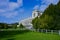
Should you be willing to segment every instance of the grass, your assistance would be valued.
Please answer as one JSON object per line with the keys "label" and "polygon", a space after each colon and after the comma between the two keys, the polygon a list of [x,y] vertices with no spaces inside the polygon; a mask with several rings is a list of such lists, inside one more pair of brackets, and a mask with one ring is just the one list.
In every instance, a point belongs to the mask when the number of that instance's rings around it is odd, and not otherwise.
{"label": "grass", "polygon": [[60,40],[60,36],[58,35],[52,34],[48,34],[36,32],[33,32],[26,30],[15,31],[17,30],[13,31],[1,31],[0,34],[0,40]]}

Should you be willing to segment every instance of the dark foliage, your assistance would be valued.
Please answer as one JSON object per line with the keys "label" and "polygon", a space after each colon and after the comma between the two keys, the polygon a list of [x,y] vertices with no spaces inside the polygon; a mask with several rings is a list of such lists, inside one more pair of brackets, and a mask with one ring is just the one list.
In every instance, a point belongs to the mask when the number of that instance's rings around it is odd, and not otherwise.
{"label": "dark foliage", "polygon": [[42,29],[53,29],[60,30],[60,0],[59,3],[56,5],[50,4],[48,8],[43,12],[42,16],[38,17],[40,18],[35,18],[32,22],[34,29],[36,27]]}

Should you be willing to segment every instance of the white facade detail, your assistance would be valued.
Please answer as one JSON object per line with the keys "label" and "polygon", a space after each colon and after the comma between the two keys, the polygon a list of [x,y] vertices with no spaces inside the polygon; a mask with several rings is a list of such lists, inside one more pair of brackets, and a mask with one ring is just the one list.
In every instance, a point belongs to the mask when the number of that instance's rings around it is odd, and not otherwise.
{"label": "white facade detail", "polygon": [[39,16],[43,14],[39,12],[41,11],[35,10],[32,12],[32,17],[30,17],[26,19],[20,21],[19,24],[20,26],[21,22],[25,27],[25,28],[30,29],[34,28],[32,27],[33,25],[32,24],[32,20],[37,17],[41,17]]}
{"label": "white facade detail", "polygon": [[34,10],[32,13],[32,17],[33,19],[40,16],[41,15],[43,14],[39,11],[38,10]]}

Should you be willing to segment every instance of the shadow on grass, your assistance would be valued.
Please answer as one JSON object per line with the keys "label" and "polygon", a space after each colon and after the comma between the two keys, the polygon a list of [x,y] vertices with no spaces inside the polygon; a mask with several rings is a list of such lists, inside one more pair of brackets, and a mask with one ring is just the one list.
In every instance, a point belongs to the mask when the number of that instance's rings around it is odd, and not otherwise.
{"label": "shadow on grass", "polygon": [[5,40],[15,40],[15,38],[13,37],[12,38],[8,38]]}
{"label": "shadow on grass", "polygon": [[12,38],[11,39],[9,37],[13,37],[14,35],[23,34],[29,32],[29,30],[15,30],[11,31],[0,31],[0,39],[5,38],[9,38],[8,40],[15,40]]}
{"label": "shadow on grass", "polygon": [[6,39],[9,40],[14,40],[14,38],[8,38],[10,39]]}

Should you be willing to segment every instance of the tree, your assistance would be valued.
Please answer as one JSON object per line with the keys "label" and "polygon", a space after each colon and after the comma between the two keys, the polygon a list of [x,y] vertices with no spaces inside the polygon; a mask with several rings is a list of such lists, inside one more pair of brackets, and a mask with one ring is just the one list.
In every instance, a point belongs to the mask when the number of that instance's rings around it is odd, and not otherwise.
{"label": "tree", "polygon": [[23,29],[24,27],[22,23],[21,23],[19,27]]}
{"label": "tree", "polygon": [[19,23],[14,23],[10,24],[12,27],[16,29],[18,24]]}
{"label": "tree", "polygon": [[[44,11],[42,16],[40,16],[38,20],[38,18],[33,19],[32,23],[35,29],[36,26],[36,28],[47,29],[54,29],[59,30],[60,28],[60,2],[56,5],[50,4],[48,8]],[[38,26],[39,26],[39,27],[38,28]]]}
{"label": "tree", "polygon": [[7,29],[8,28],[8,24],[6,23],[0,23],[0,29]]}

